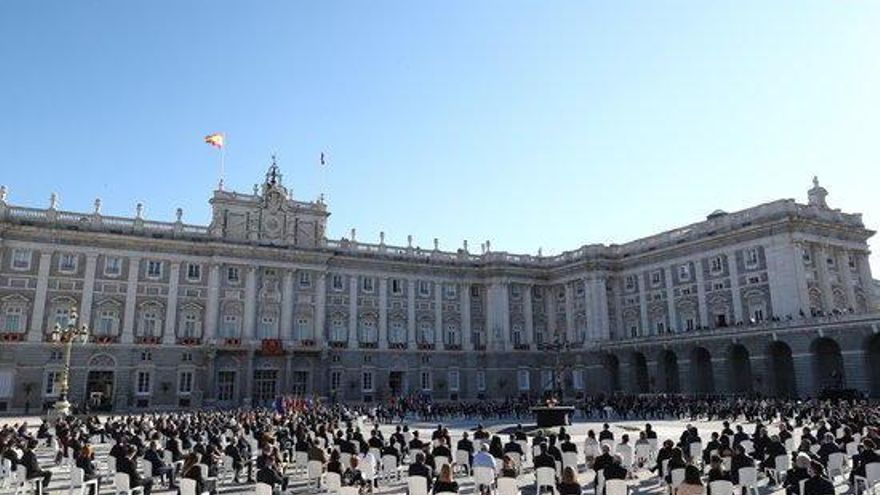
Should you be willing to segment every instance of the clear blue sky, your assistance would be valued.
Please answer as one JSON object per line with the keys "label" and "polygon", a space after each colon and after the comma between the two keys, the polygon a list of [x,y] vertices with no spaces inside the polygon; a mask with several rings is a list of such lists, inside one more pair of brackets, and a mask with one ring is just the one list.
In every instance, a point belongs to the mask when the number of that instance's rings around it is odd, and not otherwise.
{"label": "clear blue sky", "polygon": [[[864,213],[868,227],[880,228],[880,28],[880,1],[597,2],[475,1],[280,1],[276,2],[178,1],[5,1],[0,2],[0,183],[8,185],[13,203],[44,206],[51,191],[59,191],[63,209],[90,210],[94,197],[102,197],[107,214],[132,214],[135,202],[144,201],[148,217],[169,220],[179,205],[190,223],[209,222],[208,198],[217,178],[217,154],[201,140],[210,131],[228,134],[227,186],[246,192],[262,177],[270,154],[277,151],[287,184],[299,199],[313,199],[325,188],[332,214],[329,235],[338,238],[356,226],[361,240],[373,240],[385,229],[389,243],[403,244],[409,232],[425,247],[437,236],[448,250],[469,239],[474,252],[486,238],[499,250],[554,253],[592,242],[622,242],[699,220],[716,208],[732,211],[782,197],[803,200],[814,173],[829,190],[831,206]],[[329,154],[330,166],[323,179],[317,162],[321,150]]]}

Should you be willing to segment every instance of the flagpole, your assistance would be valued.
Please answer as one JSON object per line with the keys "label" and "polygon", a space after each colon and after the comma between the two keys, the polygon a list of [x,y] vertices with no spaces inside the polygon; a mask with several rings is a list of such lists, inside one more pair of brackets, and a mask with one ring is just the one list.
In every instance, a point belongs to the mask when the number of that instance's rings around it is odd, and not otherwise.
{"label": "flagpole", "polygon": [[220,173],[219,188],[222,192],[225,176],[225,154],[226,136],[224,132],[223,137],[222,145],[220,148]]}

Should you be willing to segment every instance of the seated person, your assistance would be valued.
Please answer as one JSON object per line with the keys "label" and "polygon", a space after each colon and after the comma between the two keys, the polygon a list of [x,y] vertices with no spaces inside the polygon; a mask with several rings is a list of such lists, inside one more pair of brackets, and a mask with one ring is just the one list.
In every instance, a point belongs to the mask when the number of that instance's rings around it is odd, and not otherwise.
{"label": "seated person", "polygon": [[582,491],[582,488],[577,479],[576,473],[571,466],[567,466],[563,471],[561,480],[557,485],[557,489],[560,495],[581,495]]}
{"label": "seated person", "polygon": [[287,491],[288,481],[276,464],[276,461],[274,457],[269,457],[264,465],[258,470],[256,478],[257,482],[264,483],[272,486],[273,493],[283,493]]}
{"label": "seated person", "polygon": [[443,492],[447,492],[458,493],[459,487],[458,483],[453,479],[451,466],[448,464],[443,464],[440,469],[440,474],[437,481],[434,483],[433,492],[435,494]]}

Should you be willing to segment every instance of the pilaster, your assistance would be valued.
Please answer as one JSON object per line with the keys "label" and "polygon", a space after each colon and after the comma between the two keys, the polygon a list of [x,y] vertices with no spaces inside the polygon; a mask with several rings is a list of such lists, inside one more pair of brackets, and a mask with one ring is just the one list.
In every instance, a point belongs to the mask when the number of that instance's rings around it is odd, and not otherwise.
{"label": "pilaster", "polygon": [[677,317],[675,307],[675,299],[672,281],[672,271],[669,265],[664,268],[664,276],[666,296],[667,302],[668,322],[669,325],[668,332],[672,333],[673,332],[678,333],[681,331]]}
{"label": "pilaster", "polygon": [[834,308],[831,284],[827,266],[828,252],[825,246],[817,245],[814,252],[815,256],[813,258],[818,274],[818,280],[821,293],[821,297],[823,308],[826,312],[830,312]]}
{"label": "pilaster", "polygon": [[256,330],[257,296],[257,267],[252,265],[246,267],[245,291],[244,312],[243,332],[242,339],[243,342],[248,342],[256,339],[255,328]]}
{"label": "pilaster", "polygon": [[523,294],[522,292],[525,331],[524,344],[531,345],[534,341],[534,327],[532,301],[532,285],[528,284],[523,287]]}
{"label": "pilaster", "polygon": [[293,311],[295,298],[294,295],[294,274],[293,270],[284,270],[282,282],[280,332],[280,338],[285,341],[292,341],[294,337],[293,326]]}
{"label": "pilaster", "polygon": [[[220,266],[215,263],[211,263],[208,268],[207,291],[207,297],[205,313],[204,342],[213,342],[217,333],[219,306]],[[213,392],[213,388],[209,387],[209,391]]]}
{"label": "pilaster", "polygon": [[171,262],[169,273],[169,285],[168,296],[166,305],[165,324],[162,340],[163,344],[174,344],[176,339],[176,327],[180,270],[180,262]]}
{"label": "pilaster", "polygon": [[442,282],[436,281],[434,283],[434,318],[435,330],[434,334],[435,340],[438,350],[444,341],[442,315],[442,296],[443,298],[442,289]]}
{"label": "pilaster", "polygon": [[648,315],[647,300],[648,296],[643,275],[639,273],[638,278],[639,299],[641,323],[640,336],[647,336],[651,334],[651,327]]}
{"label": "pilaster", "polygon": [[79,321],[83,324],[93,326],[91,317],[94,295],[95,278],[97,261],[97,254],[93,253],[86,253],[86,260],[83,287],[81,304],[79,314]]}
{"label": "pilaster", "polygon": [[388,327],[388,277],[384,276],[379,278],[379,310],[378,333],[378,349],[383,350],[388,349],[388,337],[387,333]]}
{"label": "pilaster", "polygon": [[729,251],[727,254],[728,267],[730,274],[730,279],[734,318],[733,324],[745,321],[743,314],[742,299],[740,291],[738,263],[735,251]]}
{"label": "pilaster", "polygon": [[699,319],[699,325],[703,328],[708,328],[708,311],[702,260],[698,258],[694,261],[695,271],[695,278],[697,286],[698,307]]}
{"label": "pilaster", "polygon": [[31,320],[31,327],[27,337],[28,342],[39,342],[43,340],[45,319],[45,309],[47,301],[49,276],[52,252],[44,252],[40,254],[37,278],[37,283]]}
{"label": "pilaster", "polygon": [[856,255],[856,260],[864,296],[867,304],[868,311],[875,311],[877,306],[877,300],[873,288],[873,279],[869,261],[869,257],[867,253]]}
{"label": "pilaster", "polygon": [[591,278],[583,278],[582,282],[584,286],[584,302],[586,325],[586,338],[591,340],[596,338],[597,332],[597,325],[600,323],[597,321],[596,308],[597,302],[595,297],[593,284]]}
{"label": "pilaster", "polygon": [[793,258],[795,274],[795,280],[799,305],[793,315],[802,311],[805,315],[809,315],[811,306],[809,296],[806,272],[803,259],[804,251],[810,249],[804,242],[793,242],[793,251],[791,255]]}
{"label": "pilaster", "polygon": [[597,303],[597,317],[599,324],[595,337],[597,340],[609,340],[611,336],[610,331],[610,323],[606,279],[606,275],[599,275],[596,279],[595,283]]}
{"label": "pilaster", "polygon": [[126,344],[130,344],[134,342],[134,330],[136,315],[137,292],[141,257],[131,257],[128,261],[128,276],[126,288],[126,295],[123,320],[123,328],[121,336],[121,343]]}
{"label": "pilaster", "polygon": [[315,311],[313,325],[314,323],[314,336],[316,345],[319,349],[324,347],[325,338],[326,300],[326,272],[317,273],[315,289]]}
{"label": "pilaster", "polygon": [[351,275],[349,278],[349,309],[348,332],[348,347],[352,349],[357,347],[359,339],[358,338],[358,279],[357,275]]}
{"label": "pilaster", "polygon": [[417,281],[414,277],[407,280],[407,340],[408,348],[412,349],[416,348],[416,323],[415,319],[416,309],[416,303],[415,299],[416,295],[416,285]]}
{"label": "pilaster", "polygon": [[461,312],[462,346],[463,350],[472,350],[471,312],[470,299],[471,284],[465,283],[460,286],[461,290],[460,296]]}
{"label": "pilaster", "polygon": [[565,283],[565,317],[566,325],[565,334],[567,342],[580,342],[580,340],[576,334],[574,314],[574,290],[571,283]]}
{"label": "pilaster", "polygon": [[837,253],[836,259],[838,270],[841,275],[841,282],[845,291],[847,309],[854,309],[857,307],[855,295],[854,284],[851,269],[849,265],[849,253],[844,250],[839,250]]}
{"label": "pilaster", "polygon": [[242,391],[242,404],[246,407],[250,407],[252,403],[253,384],[254,374],[254,363],[255,351],[252,349],[248,349],[245,359],[245,365],[244,388]]}

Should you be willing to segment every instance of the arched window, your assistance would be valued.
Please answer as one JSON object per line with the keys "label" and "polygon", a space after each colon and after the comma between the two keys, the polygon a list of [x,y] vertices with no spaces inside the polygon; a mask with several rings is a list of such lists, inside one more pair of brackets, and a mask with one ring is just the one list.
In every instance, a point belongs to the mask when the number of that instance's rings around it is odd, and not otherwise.
{"label": "arched window", "polygon": [[430,344],[434,343],[434,331],[433,322],[426,320],[424,320],[419,323],[418,332],[419,339],[419,343],[426,344]]}
{"label": "arched window", "polygon": [[20,296],[12,295],[4,299],[0,308],[0,332],[5,333],[22,333],[26,331],[27,300]]}
{"label": "arched window", "polygon": [[300,340],[308,340],[313,338],[313,335],[311,319],[306,317],[301,317],[297,319],[295,327],[295,339]]}
{"label": "arched window", "polygon": [[390,322],[389,333],[389,342],[395,344],[401,344],[406,342],[406,329],[405,322],[399,319],[395,319]]}
{"label": "arched window", "polygon": [[138,336],[143,337],[159,337],[162,333],[161,307],[158,304],[152,303],[142,305],[141,312]]}
{"label": "arched window", "polygon": [[460,339],[459,335],[458,324],[454,322],[447,322],[444,327],[444,343],[447,345],[456,345],[460,344]]}
{"label": "arched window", "polygon": [[342,342],[347,341],[347,323],[344,317],[340,315],[332,317],[331,323],[331,327],[330,340],[334,342]]}
{"label": "arched window", "polygon": [[372,343],[377,342],[378,338],[376,324],[376,320],[372,317],[363,317],[360,323],[361,336],[361,342]]}

